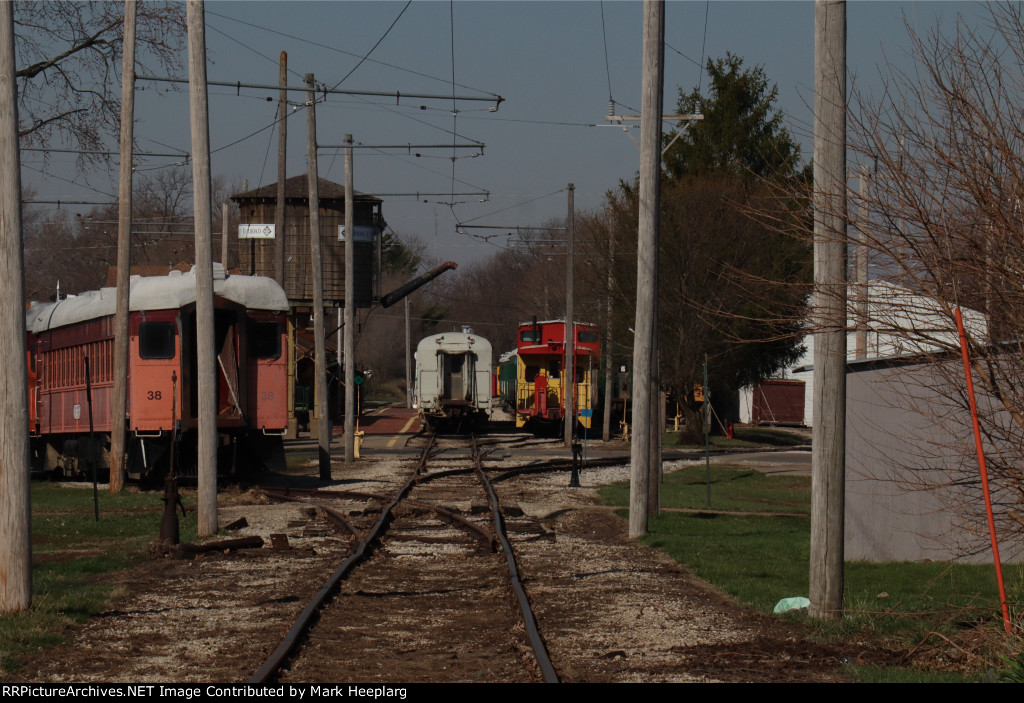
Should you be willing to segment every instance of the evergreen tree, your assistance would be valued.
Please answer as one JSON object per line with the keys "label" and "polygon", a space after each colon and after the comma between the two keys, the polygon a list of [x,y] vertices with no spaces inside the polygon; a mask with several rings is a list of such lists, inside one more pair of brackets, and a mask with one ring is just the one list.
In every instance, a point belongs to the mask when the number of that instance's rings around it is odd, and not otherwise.
{"label": "evergreen tree", "polygon": [[[794,175],[800,160],[798,147],[783,123],[783,116],[775,107],[778,91],[774,84],[770,84],[762,66],[744,70],[742,58],[727,52],[726,57],[715,60],[709,59],[706,67],[709,80],[709,93],[705,95],[695,88],[690,94],[681,92],[676,106],[680,114],[702,113],[705,119],[694,123],[678,138],[666,154],[664,160],[665,175],[675,180],[684,176],[729,175],[754,179]],[[672,141],[679,131],[674,131],[665,137],[666,143]]]}
{"label": "evergreen tree", "polygon": [[[709,94],[680,92],[680,113],[703,112],[704,120],[691,126],[672,146],[664,158],[659,241],[659,330],[662,382],[673,391],[693,433],[700,430],[692,389],[703,382],[703,364],[707,356],[713,402],[722,421],[738,419],[738,389],[770,376],[799,358],[813,255],[807,240],[794,236],[808,216],[807,201],[797,196],[778,199],[777,192],[798,193],[801,180],[799,150],[774,105],[777,93],[760,68],[744,69],[741,58],[728,54],[722,59],[708,61]],[[618,225],[617,242],[634,241],[637,216],[637,185],[624,183],[609,196],[608,211]],[[622,316],[615,328],[623,330],[632,325],[633,290],[625,286],[629,296],[618,307]],[[636,260],[618,259],[619,281],[633,279]]]}

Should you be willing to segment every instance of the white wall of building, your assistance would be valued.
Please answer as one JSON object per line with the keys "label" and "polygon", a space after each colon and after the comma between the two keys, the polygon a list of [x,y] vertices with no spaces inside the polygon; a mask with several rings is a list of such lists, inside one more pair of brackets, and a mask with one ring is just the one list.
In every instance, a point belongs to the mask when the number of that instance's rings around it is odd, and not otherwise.
{"label": "white wall of building", "polygon": [[[930,353],[946,349],[958,348],[959,342],[955,321],[941,304],[932,298],[916,295],[902,287],[887,281],[875,280],[868,283],[868,305],[866,343],[866,359],[902,357]],[[813,378],[814,336],[809,334],[803,341],[806,351],[796,363],[780,374],[778,378],[805,381],[805,402],[804,421],[807,426],[813,425],[813,408],[814,386]],[[965,327],[973,338],[984,338],[987,326],[983,315],[977,311],[964,309],[962,313]],[[753,388],[749,387],[740,390],[740,421],[749,423],[752,418]],[[847,336],[847,359],[853,361],[856,357],[856,317],[851,299],[848,321],[851,330]]]}

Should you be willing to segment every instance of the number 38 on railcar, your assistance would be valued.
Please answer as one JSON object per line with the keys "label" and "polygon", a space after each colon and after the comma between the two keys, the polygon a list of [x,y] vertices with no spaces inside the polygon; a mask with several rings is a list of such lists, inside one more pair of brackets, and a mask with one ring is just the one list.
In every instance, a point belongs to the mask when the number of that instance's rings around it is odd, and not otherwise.
{"label": "number 38 on railcar", "polygon": [[[516,425],[538,434],[558,434],[564,427],[566,383],[567,377],[572,377],[571,390],[574,414],[577,418],[577,428],[590,429],[592,412],[597,402],[596,382],[600,350],[599,331],[595,325],[579,322],[573,323],[573,368],[569,375],[562,372],[565,360],[566,323],[564,319],[519,324],[517,338],[517,354],[510,362],[516,363],[515,382],[515,411]],[[512,374],[501,374],[508,378]]]}
{"label": "number 38 on railcar", "polygon": [[[116,288],[105,288],[51,303],[32,303],[26,314],[28,336],[30,429],[34,468],[60,476],[82,476],[90,462],[105,473],[109,468],[109,442],[115,425],[111,417],[114,376],[113,352]],[[127,421],[127,473],[131,478],[154,479],[166,473],[173,454],[177,476],[195,475],[198,404],[196,325],[196,279],[194,270],[188,273],[173,271],[168,276],[132,277],[130,291]],[[287,423],[286,293],[273,279],[253,276],[227,276],[218,263],[214,270],[218,474],[236,474],[255,469],[280,468],[284,460],[282,439]],[[178,442],[172,454],[172,436]]]}

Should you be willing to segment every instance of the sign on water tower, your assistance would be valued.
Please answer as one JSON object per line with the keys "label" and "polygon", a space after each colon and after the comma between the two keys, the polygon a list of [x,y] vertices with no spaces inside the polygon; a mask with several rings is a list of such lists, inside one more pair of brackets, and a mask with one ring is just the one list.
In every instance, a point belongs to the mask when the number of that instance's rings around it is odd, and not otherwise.
{"label": "sign on water tower", "polygon": [[275,224],[240,224],[238,227],[238,239],[275,239]]}
{"label": "sign on water tower", "polygon": [[[366,242],[373,243],[376,232],[376,228],[372,226],[354,226],[354,242]],[[345,225],[338,225],[338,242],[345,242]]]}

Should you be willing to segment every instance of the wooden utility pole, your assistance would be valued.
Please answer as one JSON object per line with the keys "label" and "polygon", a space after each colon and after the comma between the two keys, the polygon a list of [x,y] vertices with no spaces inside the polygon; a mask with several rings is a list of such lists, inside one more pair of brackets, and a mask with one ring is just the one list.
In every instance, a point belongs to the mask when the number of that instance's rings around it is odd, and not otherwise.
{"label": "wooden utility pole", "polygon": [[812,512],[809,596],[811,617],[840,618],[843,609],[844,549],[846,354],[846,175],[845,158],[846,136],[846,9],[844,0],[817,0],[815,6],[814,180],[814,268],[815,286],[813,304],[815,317],[814,378],[812,453]]}
{"label": "wooden utility pole", "polygon": [[192,140],[196,275],[196,321],[198,428],[197,448],[198,472],[197,510],[199,536],[214,535],[218,529],[217,510],[217,421],[216,402],[218,382],[215,345],[212,258],[210,159],[206,63],[204,0],[187,0],[189,64],[190,119]]}
{"label": "wooden utility pole", "polygon": [[574,308],[574,245],[575,229],[574,206],[574,184],[569,183],[567,187],[568,193],[568,210],[566,227],[567,241],[566,288],[565,349],[563,369],[564,425],[564,447],[569,448],[572,444],[576,420],[575,413],[575,399],[574,395],[575,383],[574,351],[575,347]]}
{"label": "wooden utility pole", "polygon": [[355,361],[354,357],[355,301],[354,271],[355,249],[354,206],[353,141],[351,134],[346,134],[344,139],[345,147],[345,207],[344,211],[345,229],[345,245],[344,344],[345,365],[344,371],[345,407],[344,430],[345,458],[346,463],[353,461],[355,456],[355,424],[356,406]]}
{"label": "wooden utility pole", "polygon": [[608,267],[607,280],[606,313],[605,358],[605,390],[602,435],[604,441],[611,441],[611,421],[612,401],[614,397],[613,380],[613,299],[614,277],[614,257],[615,235],[614,225],[610,225],[609,234],[607,263]]}
{"label": "wooden utility pole", "polygon": [[869,194],[870,182],[869,170],[867,165],[861,165],[859,172],[859,189],[860,203],[857,217],[858,243],[855,262],[856,280],[856,303],[857,307],[855,345],[855,358],[859,360],[867,359],[867,346],[869,291],[869,259],[867,241],[867,199]]}
{"label": "wooden utility pole", "polygon": [[0,284],[6,304],[0,306],[0,341],[4,362],[0,367],[0,386],[2,390],[0,428],[0,612],[14,612],[30,608],[32,593],[29,448],[27,426],[28,408],[25,339],[25,310],[23,290],[23,261],[20,162],[18,138],[17,89],[14,48],[13,5],[4,1],[0,6],[0,158],[5,174],[0,181]]}
{"label": "wooden utility pole", "polygon": [[411,408],[413,391],[412,382],[412,360],[411,337],[411,321],[410,317],[411,313],[411,295],[407,295],[404,300],[406,349],[405,360],[405,372],[407,392],[407,408]]}
{"label": "wooden utility pole", "polygon": [[651,406],[649,431],[650,435],[649,451],[650,455],[648,489],[648,515],[660,515],[660,489],[662,477],[661,463],[662,449],[662,433],[665,425],[664,412],[664,398],[660,386],[660,359],[657,322],[659,306],[658,295],[658,244],[656,239],[655,246],[655,267],[654,271],[655,291],[653,304],[655,321],[654,336],[651,343],[651,352],[649,390]]}
{"label": "wooden utility pole", "polygon": [[280,286],[285,287],[285,281],[286,203],[285,185],[286,177],[287,127],[287,52],[281,51],[280,56],[279,79],[280,89],[279,93],[278,122],[279,131],[278,152],[278,169],[275,216],[275,251],[276,255],[275,266],[275,278]]}
{"label": "wooden utility pole", "polygon": [[633,408],[634,440],[631,446],[631,473],[629,537],[635,538],[647,534],[648,496],[652,465],[651,423],[657,423],[657,415],[653,413],[652,391],[657,393],[653,359],[657,329],[657,245],[663,85],[664,2],[660,0],[644,0],[642,100],[641,115],[641,154],[639,174],[639,225],[637,255],[637,294],[634,348],[634,399]]}
{"label": "wooden utility pole", "polygon": [[307,142],[309,214],[313,287],[314,335],[315,339],[315,406],[318,423],[319,447],[319,473],[321,480],[327,481],[331,480],[331,464],[330,447],[331,435],[327,384],[326,378],[325,313],[323,294],[323,277],[319,212],[318,167],[316,134],[314,75],[308,72],[305,76],[307,109]]}
{"label": "wooden utility pole", "polygon": [[226,274],[228,267],[229,231],[229,204],[225,201],[221,205],[222,214],[221,263]]}
{"label": "wooden utility pole", "polygon": [[114,333],[113,383],[111,404],[111,445],[109,467],[110,474],[109,481],[111,495],[122,490],[125,470],[127,431],[127,392],[128,370],[131,240],[133,169],[133,143],[136,5],[135,0],[126,0],[124,20],[120,134],[117,273]]}

